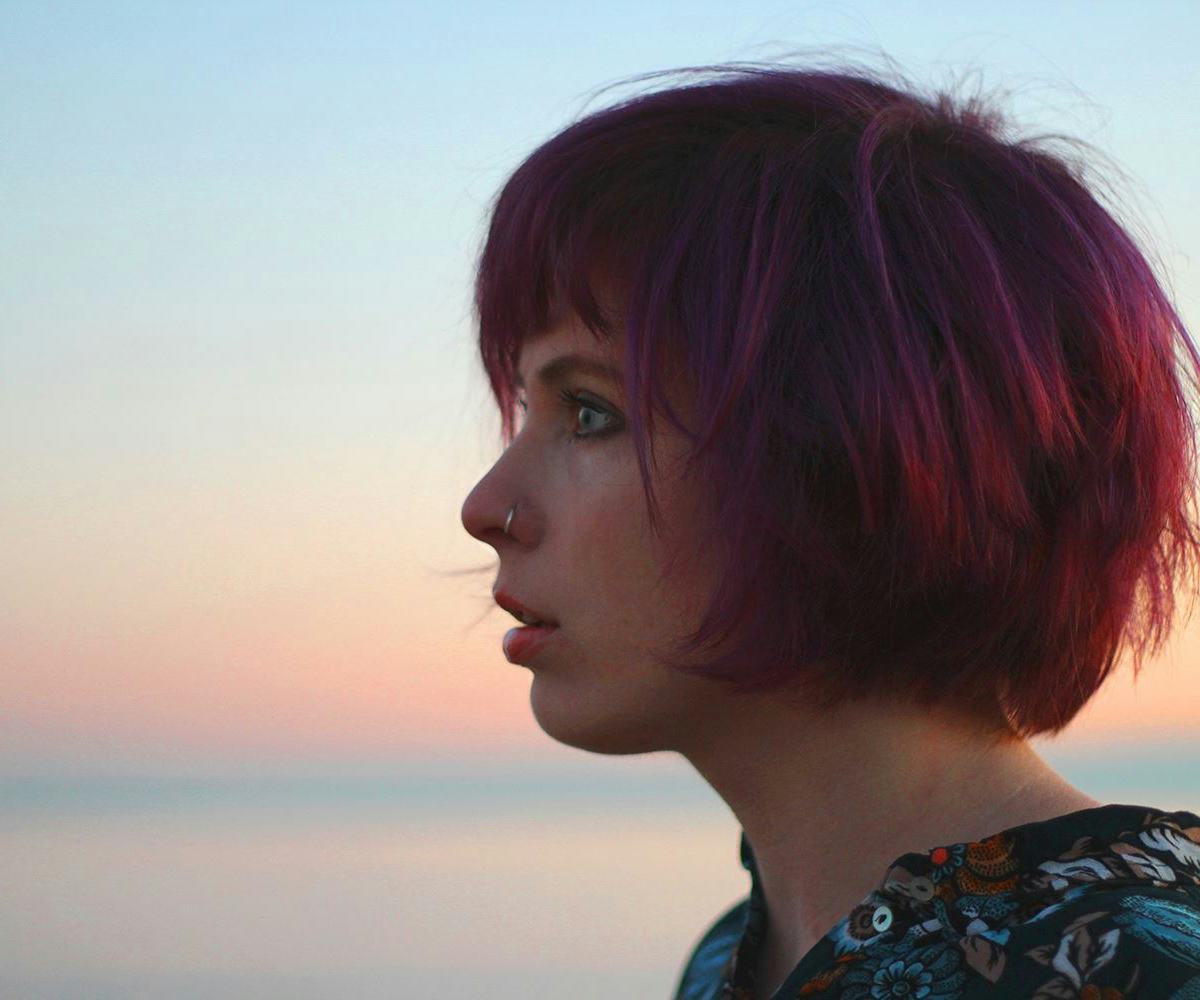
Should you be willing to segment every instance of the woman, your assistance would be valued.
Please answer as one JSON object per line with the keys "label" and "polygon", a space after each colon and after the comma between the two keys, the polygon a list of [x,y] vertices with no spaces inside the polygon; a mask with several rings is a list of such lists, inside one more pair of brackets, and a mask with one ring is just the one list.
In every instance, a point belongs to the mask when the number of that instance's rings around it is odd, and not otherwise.
{"label": "woman", "polygon": [[554,740],[600,754],[676,751],[689,761],[737,815],[751,894],[706,930],[681,971],[677,1000],[855,997],[1200,997],[1200,817],[1191,812],[1100,802],[1055,773],[1028,745],[1029,736],[1061,732],[1104,682],[1125,643],[1141,658],[1159,648],[1174,616],[1173,587],[1200,545],[1186,509],[1195,448],[1175,350],[1195,369],[1200,356],[1140,250],[1086,186],[1082,164],[1011,133],[995,110],[859,71],[720,66],[717,78],[640,96],[579,120],[534,151],[505,184],[493,209],[474,288],[482,359],[503,418],[504,452],[462,505],[463,526],[501,556],[494,599],[527,625],[505,635],[505,656],[532,670],[531,709]]}

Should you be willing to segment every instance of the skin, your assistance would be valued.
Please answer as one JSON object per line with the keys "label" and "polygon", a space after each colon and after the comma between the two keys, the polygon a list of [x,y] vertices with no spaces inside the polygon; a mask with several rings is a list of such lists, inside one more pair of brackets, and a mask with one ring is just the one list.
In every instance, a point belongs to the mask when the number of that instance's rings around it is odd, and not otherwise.
{"label": "skin", "polygon": [[[891,862],[903,853],[984,837],[999,830],[1102,804],[1062,779],[1023,739],[998,739],[965,713],[906,704],[896,699],[857,700],[825,713],[805,705],[802,695],[740,694],[708,681],[664,670],[651,657],[696,625],[717,571],[703,561],[714,534],[699,501],[704,491],[683,474],[686,439],[665,420],[656,423],[654,480],[667,534],[651,533],[622,388],[592,375],[573,375],[562,387],[584,396],[603,412],[567,404],[532,377],[543,363],[563,353],[580,352],[622,368],[620,338],[600,342],[570,313],[549,329],[524,342],[519,367],[526,384],[527,413],[517,437],[467,496],[460,513],[464,528],[501,557],[496,587],[561,624],[557,633],[527,665],[532,675],[531,706],[539,726],[556,741],[597,754],[631,754],[670,751],[683,755],[732,810],[755,850],[768,910],[768,941],[762,953],[756,999],[769,997],[808,950],[880,882]],[[659,585],[667,555],[677,546],[698,556],[682,573]],[[612,433],[572,442],[571,435],[608,428]],[[509,536],[502,531],[508,510],[519,499]],[[672,398],[686,403],[686,385],[673,385]]]}

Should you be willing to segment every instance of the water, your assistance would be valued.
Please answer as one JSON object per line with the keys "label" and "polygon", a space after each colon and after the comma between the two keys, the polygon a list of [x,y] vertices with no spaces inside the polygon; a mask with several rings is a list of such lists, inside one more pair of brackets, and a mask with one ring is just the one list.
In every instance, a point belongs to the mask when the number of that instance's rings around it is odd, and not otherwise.
{"label": "water", "polygon": [[[0,996],[17,1000],[272,998],[407,998],[531,1000],[669,998],[686,955],[711,920],[749,889],[737,856],[739,826],[716,796],[684,764],[586,757],[567,765],[411,765],[390,776],[86,777],[0,778]],[[1200,801],[1200,747],[1145,747],[1104,754],[1042,750],[1066,776],[1102,800],[1196,809]]]}
{"label": "water", "polygon": [[[746,891],[745,874],[736,864],[738,826],[703,783],[657,779],[629,785],[626,777],[524,769],[505,775],[482,769],[389,778],[176,779],[124,777],[9,779],[0,783],[0,994],[7,998],[375,998],[593,998],[670,996],[682,962],[710,916]],[[716,878],[709,869],[715,856],[723,870]]]}

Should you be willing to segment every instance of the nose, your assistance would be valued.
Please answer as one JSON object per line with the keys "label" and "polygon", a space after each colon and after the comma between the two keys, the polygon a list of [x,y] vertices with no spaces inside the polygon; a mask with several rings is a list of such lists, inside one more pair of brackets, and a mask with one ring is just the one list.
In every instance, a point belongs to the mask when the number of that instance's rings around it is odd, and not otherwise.
{"label": "nose", "polygon": [[496,470],[495,466],[470,490],[461,507],[460,520],[465,530],[474,537],[494,547],[515,535],[515,528],[511,524],[507,535],[504,530],[508,514],[516,497],[515,489],[506,485],[506,479],[495,474]]}

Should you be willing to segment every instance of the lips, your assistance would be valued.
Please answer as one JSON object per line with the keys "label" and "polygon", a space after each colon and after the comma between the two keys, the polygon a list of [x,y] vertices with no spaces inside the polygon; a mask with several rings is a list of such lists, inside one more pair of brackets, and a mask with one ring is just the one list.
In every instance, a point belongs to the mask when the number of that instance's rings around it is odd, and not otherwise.
{"label": "lips", "polygon": [[494,598],[497,604],[524,624],[540,624],[550,626],[558,626],[557,622],[546,613],[530,607],[519,601],[509,593],[497,589],[494,593]]}
{"label": "lips", "polygon": [[511,629],[505,634],[502,643],[504,654],[510,662],[528,666],[537,654],[558,635],[559,629],[555,626],[524,626]]}

